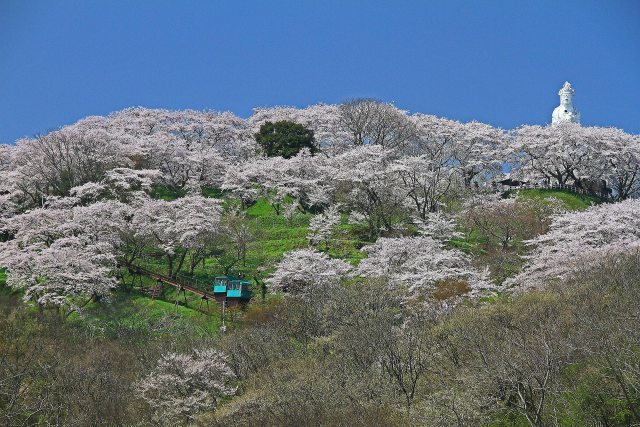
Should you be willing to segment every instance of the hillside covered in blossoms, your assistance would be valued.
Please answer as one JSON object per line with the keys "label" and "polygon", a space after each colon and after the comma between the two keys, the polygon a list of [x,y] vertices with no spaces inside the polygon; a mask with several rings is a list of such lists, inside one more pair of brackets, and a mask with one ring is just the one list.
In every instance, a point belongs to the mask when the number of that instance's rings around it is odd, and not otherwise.
{"label": "hillside covered in blossoms", "polygon": [[92,116],[39,136],[0,146],[0,258],[3,314],[0,323],[0,414],[5,425],[300,425],[404,425],[482,425],[501,426],[594,425],[621,426],[640,424],[640,294],[640,136],[615,128],[582,126],[571,121],[506,129],[404,111],[387,102],[357,98],[337,105],[257,108],[247,120],[227,112],[130,108],[104,116]]}

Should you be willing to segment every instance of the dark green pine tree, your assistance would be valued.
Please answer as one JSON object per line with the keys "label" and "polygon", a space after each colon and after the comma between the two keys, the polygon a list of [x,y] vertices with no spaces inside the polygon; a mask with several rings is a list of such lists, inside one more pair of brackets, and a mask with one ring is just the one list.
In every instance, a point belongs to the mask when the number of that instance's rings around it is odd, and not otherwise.
{"label": "dark green pine tree", "polygon": [[300,124],[290,121],[279,121],[274,123],[270,122],[265,122],[260,128],[259,132],[255,134],[255,139],[269,157],[280,156],[287,158],[295,156],[298,152],[304,148],[308,148],[313,155],[317,150],[314,139],[314,132]]}

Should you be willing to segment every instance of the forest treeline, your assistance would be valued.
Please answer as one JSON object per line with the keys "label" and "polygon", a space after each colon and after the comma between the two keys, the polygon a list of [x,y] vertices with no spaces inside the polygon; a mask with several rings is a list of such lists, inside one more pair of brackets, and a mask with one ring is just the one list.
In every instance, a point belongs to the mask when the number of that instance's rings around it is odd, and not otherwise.
{"label": "forest treeline", "polygon": [[[484,306],[461,306],[444,315],[398,311],[398,296],[375,281],[359,287],[346,287],[310,300],[296,297],[286,303],[251,308],[242,327],[218,340],[194,335],[190,325],[174,318],[159,336],[149,332],[123,333],[116,339],[105,339],[83,324],[71,326],[50,313],[27,311],[21,303],[3,301],[0,325],[0,398],[4,425],[58,424],[63,425],[154,425],[159,421],[133,384],[165,374],[174,385],[186,378],[194,396],[166,391],[163,418],[176,423],[229,426],[261,425],[565,425],[622,426],[638,424],[640,378],[638,316],[640,260],[638,254],[611,260],[585,274],[577,270],[571,278],[545,291],[525,293]],[[210,353],[202,361],[195,351],[209,347],[224,351],[234,396],[231,400],[215,393],[198,371],[183,372],[198,363],[205,367]],[[184,358],[174,366],[157,371],[156,361],[166,354],[181,354]],[[217,412],[207,412],[216,401],[221,405]]]}

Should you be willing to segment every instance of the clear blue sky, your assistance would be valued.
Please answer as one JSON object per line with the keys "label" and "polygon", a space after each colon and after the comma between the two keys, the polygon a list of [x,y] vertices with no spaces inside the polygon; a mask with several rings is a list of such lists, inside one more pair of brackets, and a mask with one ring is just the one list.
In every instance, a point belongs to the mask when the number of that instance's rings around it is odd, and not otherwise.
{"label": "clear blue sky", "polygon": [[557,92],[565,79],[571,81],[577,92],[574,105],[581,111],[583,124],[612,125],[640,134],[640,0],[530,1],[360,1],[338,0],[310,1],[202,1],[118,0],[54,1],[0,0],[0,142],[13,142],[17,137],[45,132],[73,122],[86,115],[104,114],[130,106],[230,110],[246,118],[256,106],[285,105],[303,106],[318,102],[335,103],[352,97],[373,97],[395,102],[400,108],[463,120],[475,119],[510,129],[524,123],[547,123],[558,101]]}

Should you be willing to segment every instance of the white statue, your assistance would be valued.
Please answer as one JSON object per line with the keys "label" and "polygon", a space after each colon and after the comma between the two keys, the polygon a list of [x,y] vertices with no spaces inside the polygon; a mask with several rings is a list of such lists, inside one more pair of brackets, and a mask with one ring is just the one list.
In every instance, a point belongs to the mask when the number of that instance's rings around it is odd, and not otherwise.
{"label": "white statue", "polygon": [[572,98],[575,92],[570,83],[566,81],[558,93],[560,97],[560,105],[553,110],[552,117],[552,124],[565,122],[580,123],[580,113],[572,106]]}

